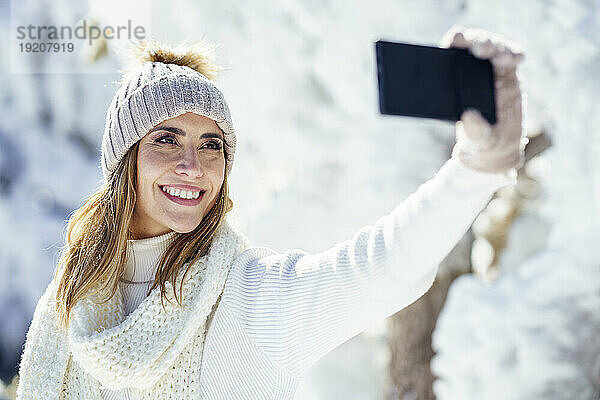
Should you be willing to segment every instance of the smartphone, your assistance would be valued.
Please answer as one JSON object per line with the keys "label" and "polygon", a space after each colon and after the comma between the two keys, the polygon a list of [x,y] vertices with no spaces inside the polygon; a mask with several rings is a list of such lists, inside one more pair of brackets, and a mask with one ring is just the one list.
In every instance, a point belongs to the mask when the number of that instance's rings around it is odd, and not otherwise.
{"label": "smartphone", "polygon": [[450,121],[458,121],[462,112],[468,108],[476,108],[493,125],[496,121],[496,112],[493,67],[490,61],[475,57],[468,49],[444,48],[380,40],[375,43],[379,98],[379,105],[381,114],[428,118]]}

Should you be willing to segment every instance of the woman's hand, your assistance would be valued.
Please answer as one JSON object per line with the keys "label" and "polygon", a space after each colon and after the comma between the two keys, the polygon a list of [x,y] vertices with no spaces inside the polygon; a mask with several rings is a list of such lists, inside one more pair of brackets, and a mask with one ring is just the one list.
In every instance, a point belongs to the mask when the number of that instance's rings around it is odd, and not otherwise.
{"label": "woman's hand", "polygon": [[440,43],[440,47],[448,48],[452,47],[469,49],[477,58],[490,60],[494,69],[496,113],[497,121],[491,126],[478,110],[470,109],[464,111],[456,125],[456,135],[457,141],[452,153],[459,157],[464,164],[476,170],[493,173],[504,172],[512,168],[519,168],[524,163],[524,148],[528,141],[523,128],[523,118],[526,108],[526,94],[522,95],[516,70],[519,63],[523,61],[524,55],[519,46],[509,42],[501,36],[481,29],[467,29],[458,25],[452,27],[444,36]]}

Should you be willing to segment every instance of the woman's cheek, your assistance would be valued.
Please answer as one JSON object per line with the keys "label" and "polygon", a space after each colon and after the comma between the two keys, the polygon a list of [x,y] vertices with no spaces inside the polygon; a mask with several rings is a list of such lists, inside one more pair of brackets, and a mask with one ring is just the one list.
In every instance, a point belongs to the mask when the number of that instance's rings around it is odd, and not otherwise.
{"label": "woman's cheek", "polygon": [[171,155],[166,154],[159,152],[153,151],[155,152],[148,152],[144,158],[145,167],[153,171],[159,171],[167,168],[169,164],[173,162],[175,158]]}

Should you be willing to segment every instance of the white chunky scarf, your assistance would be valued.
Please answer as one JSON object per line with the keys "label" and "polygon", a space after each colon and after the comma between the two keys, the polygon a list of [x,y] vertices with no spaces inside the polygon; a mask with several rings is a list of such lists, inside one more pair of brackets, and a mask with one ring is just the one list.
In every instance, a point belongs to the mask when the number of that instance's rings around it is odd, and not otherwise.
{"label": "white chunky scarf", "polygon": [[[18,389],[18,399],[28,399],[33,398],[58,399],[69,357],[70,351],[79,368],[92,377],[105,388],[115,390],[130,388],[137,390],[147,390],[153,387],[173,366],[175,360],[192,339],[197,340],[201,335],[200,357],[206,330],[206,322],[221,294],[231,266],[239,254],[251,244],[246,237],[231,227],[226,218],[216,232],[209,252],[192,266],[185,279],[181,308],[172,297],[172,285],[168,281],[165,286],[172,302],[166,302],[163,310],[160,299],[160,290],[154,289],[131,314],[123,319],[123,301],[119,290],[106,304],[96,304],[89,298],[80,301],[72,308],[69,332],[57,332],[57,326],[44,326],[43,320],[35,325],[35,317],[29,332],[20,370],[21,379]],[[48,296],[45,311],[53,313],[53,296]],[[178,274],[176,284],[177,291],[187,263]],[[55,289],[45,293],[54,295]]]}

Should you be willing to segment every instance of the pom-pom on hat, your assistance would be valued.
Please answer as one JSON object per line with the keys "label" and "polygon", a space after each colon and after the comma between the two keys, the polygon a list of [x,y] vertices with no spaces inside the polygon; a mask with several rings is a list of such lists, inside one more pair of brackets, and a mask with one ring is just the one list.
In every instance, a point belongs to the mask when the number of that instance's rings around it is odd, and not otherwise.
{"label": "pom-pom on hat", "polygon": [[146,40],[136,45],[131,54],[132,60],[123,75],[118,89],[107,111],[101,153],[101,163],[105,182],[109,182],[119,163],[130,147],[147,134],[150,129],[165,120],[178,116],[187,112],[192,112],[213,119],[224,133],[225,153],[227,164],[226,174],[230,173],[233,163],[236,144],[236,138],[229,109],[223,94],[213,82],[221,68],[213,62],[214,48],[205,41],[173,47],[159,43],[153,40]]}

